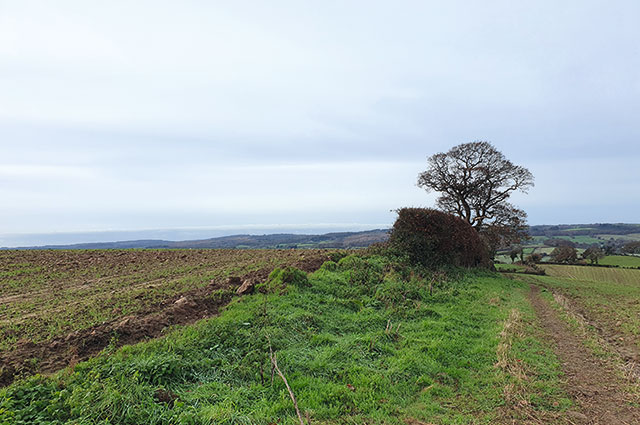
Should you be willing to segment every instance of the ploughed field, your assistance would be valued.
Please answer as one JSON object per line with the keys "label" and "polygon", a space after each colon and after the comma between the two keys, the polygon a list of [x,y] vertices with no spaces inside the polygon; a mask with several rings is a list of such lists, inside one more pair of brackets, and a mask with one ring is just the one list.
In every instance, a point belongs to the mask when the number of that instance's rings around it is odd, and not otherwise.
{"label": "ploughed field", "polygon": [[220,305],[226,304],[241,282],[247,279],[266,279],[270,271],[279,266],[290,265],[306,270],[316,270],[327,258],[327,251],[323,250],[80,250],[58,251],[42,250],[0,251],[0,384],[5,385],[17,375],[52,371],[96,353],[109,344],[118,345],[156,336],[168,326],[187,323],[216,313]]}

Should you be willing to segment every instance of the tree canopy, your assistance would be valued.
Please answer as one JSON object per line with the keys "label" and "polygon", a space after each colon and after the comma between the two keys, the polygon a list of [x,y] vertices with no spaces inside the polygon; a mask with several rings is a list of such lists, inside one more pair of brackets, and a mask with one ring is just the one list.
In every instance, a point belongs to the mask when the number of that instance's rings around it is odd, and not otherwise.
{"label": "tree canopy", "polygon": [[591,264],[598,264],[599,259],[601,259],[605,257],[605,252],[600,247],[596,246],[592,246],[588,248],[582,253],[583,258],[591,261]]}
{"label": "tree canopy", "polygon": [[553,261],[560,263],[564,263],[571,264],[577,262],[577,251],[575,248],[568,246],[559,246],[552,251],[550,255]]}
{"label": "tree canopy", "polygon": [[485,235],[485,240],[492,246],[516,243],[526,235],[526,213],[507,201],[513,192],[518,191],[526,193],[534,184],[534,177],[528,169],[514,164],[490,143],[484,140],[456,145],[447,152],[435,154],[428,158],[428,169],[418,175],[418,186],[424,188],[428,192],[433,191],[441,193],[436,203],[438,208],[461,218]]}

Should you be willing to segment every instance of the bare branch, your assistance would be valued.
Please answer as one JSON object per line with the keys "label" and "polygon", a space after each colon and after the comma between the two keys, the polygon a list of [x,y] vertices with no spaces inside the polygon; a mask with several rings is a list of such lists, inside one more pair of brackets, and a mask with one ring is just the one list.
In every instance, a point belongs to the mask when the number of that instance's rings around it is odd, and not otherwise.
{"label": "bare branch", "polygon": [[280,376],[284,383],[289,394],[291,399],[292,399],[297,416],[301,425],[305,425],[304,421],[298,406],[296,398],[285,376],[278,366],[277,361],[277,355],[273,352],[269,338],[267,335],[267,339],[269,343],[269,355],[272,367],[272,382],[273,380],[273,370]]}

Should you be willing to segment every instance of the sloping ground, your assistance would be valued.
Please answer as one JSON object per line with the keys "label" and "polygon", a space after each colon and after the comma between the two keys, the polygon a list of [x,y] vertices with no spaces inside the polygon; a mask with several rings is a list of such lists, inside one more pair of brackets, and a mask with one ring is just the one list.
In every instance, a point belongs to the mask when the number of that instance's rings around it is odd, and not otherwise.
{"label": "sloping ground", "polygon": [[[362,258],[349,256],[336,263],[329,262],[307,278],[296,273],[282,273],[262,287],[260,293],[236,299],[217,317],[176,330],[160,339],[105,352],[87,362],[79,363],[51,377],[33,377],[0,390],[0,423],[220,424],[259,423],[374,423],[397,424],[530,423],[532,417],[556,421],[571,404],[561,391],[556,357],[538,338],[526,292],[528,286],[485,272],[454,276],[425,276],[397,266],[380,257]],[[287,383],[273,369],[275,358]],[[292,398],[294,394],[302,417],[298,419]]]}
{"label": "sloping ground", "polygon": [[275,266],[292,265],[309,272],[317,269],[328,257],[325,251],[211,251],[2,251],[2,297],[0,301],[0,335],[4,336],[0,349],[0,385],[7,385],[17,376],[54,371],[88,358],[108,346],[116,347],[159,336],[169,326],[188,323],[217,314],[220,307],[228,303],[238,286],[248,279],[263,281]]}

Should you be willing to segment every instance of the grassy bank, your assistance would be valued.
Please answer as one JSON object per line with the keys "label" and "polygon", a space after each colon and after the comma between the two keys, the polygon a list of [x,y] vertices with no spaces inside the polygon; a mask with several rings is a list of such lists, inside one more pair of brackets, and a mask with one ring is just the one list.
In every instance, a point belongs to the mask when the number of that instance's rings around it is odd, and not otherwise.
{"label": "grassy bank", "polygon": [[557,360],[538,338],[533,314],[526,298],[527,286],[487,272],[460,272],[438,281],[430,294],[431,276],[420,276],[379,257],[348,256],[337,263],[329,262],[310,276],[293,270],[277,270],[259,293],[237,299],[218,317],[176,330],[162,339],[106,352],[93,360],[75,365],[51,377],[34,377],[0,390],[0,424],[181,424],[298,423],[294,407],[283,380],[272,374],[270,355],[271,350],[297,399],[302,416],[316,423],[390,423],[504,423],[528,410],[542,414],[569,406],[560,389]]}

